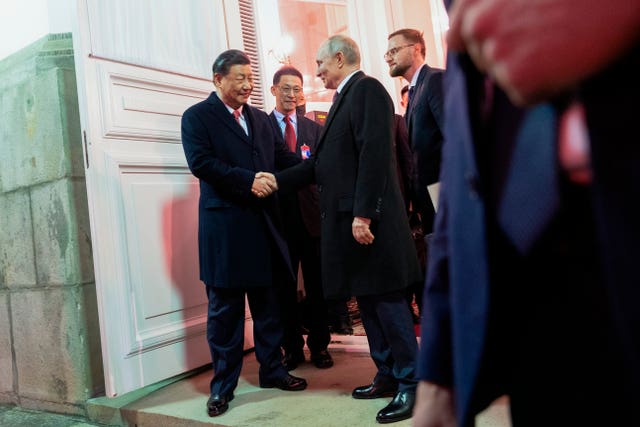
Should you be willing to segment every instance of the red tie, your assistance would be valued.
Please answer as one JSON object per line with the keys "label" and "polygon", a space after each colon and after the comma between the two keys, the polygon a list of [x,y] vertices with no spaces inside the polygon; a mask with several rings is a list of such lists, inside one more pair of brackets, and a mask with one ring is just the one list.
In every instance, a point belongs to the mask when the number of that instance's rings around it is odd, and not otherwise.
{"label": "red tie", "polygon": [[240,124],[241,124],[240,120],[241,112],[238,110],[234,110],[233,113],[233,115],[236,121]]}
{"label": "red tie", "polygon": [[285,129],[284,136],[285,142],[288,147],[292,152],[296,152],[296,137],[294,128],[292,124],[289,115],[283,117],[286,124]]}
{"label": "red tie", "polygon": [[592,182],[592,177],[590,157],[590,147],[584,107],[580,102],[573,102],[560,117],[558,141],[558,155],[560,164],[568,176],[569,180],[577,184],[587,185]]}

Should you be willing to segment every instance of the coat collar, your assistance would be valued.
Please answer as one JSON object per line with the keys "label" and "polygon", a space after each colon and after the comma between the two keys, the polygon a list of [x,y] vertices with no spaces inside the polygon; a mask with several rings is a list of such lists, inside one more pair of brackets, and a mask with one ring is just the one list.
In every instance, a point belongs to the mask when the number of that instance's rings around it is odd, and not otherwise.
{"label": "coat collar", "polygon": [[360,71],[353,75],[342,89],[336,98],[331,107],[328,114],[321,134],[319,138],[318,146],[320,145],[324,138],[326,131],[330,125],[334,118],[337,111],[339,110],[343,100],[346,96],[350,89],[355,83],[365,77],[364,72]]}
{"label": "coat collar", "polygon": [[246,134],[244,130],[235,120],[219,97],[216,92],[212,92],[207,99],[206,102],[211,105],[213,113],[219,118],[220,122],[226,126],[245,142],[251,144],[251,139],[250,137],[253,133],[252,127],[253,119],[251,109],[247,104],[244,105],[242,110],[247,122],[247,126],[249,131],[249,135]]}

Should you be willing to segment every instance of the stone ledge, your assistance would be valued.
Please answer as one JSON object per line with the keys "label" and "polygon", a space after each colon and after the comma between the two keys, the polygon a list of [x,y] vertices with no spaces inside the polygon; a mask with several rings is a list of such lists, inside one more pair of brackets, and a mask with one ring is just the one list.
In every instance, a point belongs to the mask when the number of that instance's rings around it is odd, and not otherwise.
{"label": "stone ledge", "polygon": [[33,75],[53,68],[75,69],[72,37],[71,33],[59,33],[46,35],[20,50],[8,56],[0,61],[0,92],[7,88],[15,85],[22,81],[32,78]]}

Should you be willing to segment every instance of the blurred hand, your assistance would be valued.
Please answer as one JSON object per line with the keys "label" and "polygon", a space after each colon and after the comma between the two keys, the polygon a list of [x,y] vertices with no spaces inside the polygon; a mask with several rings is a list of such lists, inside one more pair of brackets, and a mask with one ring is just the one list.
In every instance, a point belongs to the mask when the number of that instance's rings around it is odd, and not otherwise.
{"label": "blurred hand", "polygon": [[417,388],[412,420],[412,427],[457,427],[453,402],[452,393],[450,389],[425,381],[420,381]]}
{"label": "blurred hand", "polygon": [[640,37],[640,2],[631,0],[456,0],[450,12],[450,27],[447,37],[448,47],[453,50],[468,53],[478,68],[488,74],[508,95],[516,105],[526,105],[546,100],[553,96],[570,90],[586,78],[599,71],[639,41]]}
{"label": "blurred hand", "polygon": [[277,182],[274,175],[268,172],[258,172],[255,176],[252,186],[251,190],[254,195],[260,198],[264,198],[270,195],[278,189]]}
{"label": "blurred hand", "polygon": [[367,218],[359,217],[354,217],[352,224],[352,232],[353,236],[358,243],[367,245],[373,243],[374,236],[370,230],[371,219]]}

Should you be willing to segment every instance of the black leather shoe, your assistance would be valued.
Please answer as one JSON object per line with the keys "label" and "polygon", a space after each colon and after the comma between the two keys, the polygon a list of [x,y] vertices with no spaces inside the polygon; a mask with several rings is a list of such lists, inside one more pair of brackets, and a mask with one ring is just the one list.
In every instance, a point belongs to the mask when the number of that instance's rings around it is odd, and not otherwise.
{"label": "black leather shoe", "polygon": [[266,381],[260,380],[260,388],[278,388],[285,391],[298,391],[303,390],[307,387],[307,383],[305,379],[297,377],[288,374],[283,377],[273,380]]}
{"label": "black leather shoe", "polygon": [[415,400],[415,391],[398,391],[392,401],[384,408],[379,411],[376,417],[377,422],[383,424],[396,422],[411,418]]}
{"label": "black leather shoe", "polygon": [[209,397],[207,404],[207,412],[210,417],[218,416],[226,412],[229,406],[228,404],[234,397],[233,392],[229,395],[224,395],[214,394]]}
{"label": "black leather shoe", "polygon": [[352,397],[356,399],[374,399],[384,397],[390,397],[396,394],[398,389],[396,384],[392,384],[379,382],[377,383],[375,382],[368,385],[355,388],[352,393]]}
{"label": "black leather shoe", "polygon": [[305,357],[303,351],[298,353],[285,353],[283,360],[283,364],[286,370],[289,371],[296,369],[298,365],[305,362]]}
{"label": "black leather shoe", "polygon": [[312,353],[310,359],[315,366],[320,369],[326,369],[332,367],[334,364],[333,360],[331,356],[326,349],[316,353]]}

